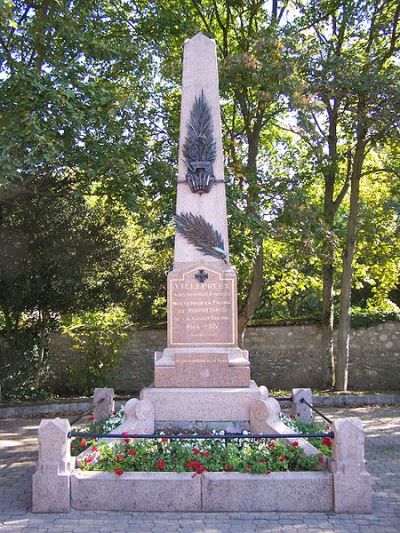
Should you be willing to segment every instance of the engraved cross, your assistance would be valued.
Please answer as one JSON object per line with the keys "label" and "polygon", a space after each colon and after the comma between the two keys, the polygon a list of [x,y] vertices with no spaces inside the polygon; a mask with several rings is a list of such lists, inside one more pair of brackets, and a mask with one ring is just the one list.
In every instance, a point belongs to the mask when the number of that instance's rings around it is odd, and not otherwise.
{"label": "engraved cross", "polygon": [[199,271],[195,274],[195,278],[198,282],[203,283],[208,279],[208,273],[206,273],[203,269],[199,269]]}

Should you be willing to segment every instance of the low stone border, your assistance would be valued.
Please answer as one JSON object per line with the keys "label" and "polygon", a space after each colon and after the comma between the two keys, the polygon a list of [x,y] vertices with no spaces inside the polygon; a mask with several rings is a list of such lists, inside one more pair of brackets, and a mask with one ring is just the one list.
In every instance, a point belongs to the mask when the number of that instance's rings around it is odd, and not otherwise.
{"label": "low stone border", "polygon": [[207,511],[212,512],[253,511],[290,511],[315,512],[332,511],[340,513],[370,513],[372,509],[372,491],[371,478],[365,469],[364,450],[364,434],[361,420],[353,418],[335,420],[332,428],[334,433],[332,458],[329,464],[329,472],[279,472],[264,476],[234,473],[205,473],[200,476],[189,473],[125,473],[119,477],[109,472],[86,472],[75,469],[75,458],[71,458],[69,434],[71,427],[67,419],[42,419],[39,429],[39,460],[33,479],[33,512],[68,512],[71,508],[89,510],[132,511]]}
{"label": "low stone border", "polygon": [[194,475],[190,473],[150,473],[128,472],[119,477],[112,473],[74,471],[71,476],[71,508],[81,510],[160,512],[244,512],[289,511],[328,512],[333,510],[333,475],[329,472],[275,472],[266,476],[236,473],[205,473],[201,475]]}
{"label": "low stone border", "polygon": [[[50,404],[40,404],[0,406],[0,419],[9,418],[30,417],[53,414],[57,415],[70,414],[80,414],[90,409],[92,405],[92,399]],[[319,406],[336,407],[377,405],[393,405],[400,404],[400,394],[376,395],[369,395],[361,396],[348,394],[350,395],[313,396],[313,405],[317,407]],[[290,407],[293,403],[289,400],[280,402],[282,407]],[[116,400],[116,409],[125,404],[125,400]]]}
{"label": "low stone border", "polygon": [[[42,415],[75,415],[82,414],[93,408],[93,398],[81,401],[75,401],[59,403],[49,404],[11,405],[9,406],[0,406],[0,419],[27,417],[34,417]],[[119,400],[115,402],[115,407],[117,410],[126,403],[126,400]]]}

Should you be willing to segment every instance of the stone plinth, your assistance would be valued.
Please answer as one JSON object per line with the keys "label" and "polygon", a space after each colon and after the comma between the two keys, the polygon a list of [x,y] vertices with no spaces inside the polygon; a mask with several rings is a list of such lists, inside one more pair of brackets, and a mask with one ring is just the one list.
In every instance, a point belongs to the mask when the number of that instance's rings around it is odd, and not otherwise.
{"label": "stone plinth", "polygon": [[234,422],[243,422],[247,423],[250,419],[250,407],[253,402],[261,398],[261,392],[255,383],[251,381],[248,388],[161,388],[149,387],[142,390],[140,395],[141,399],[149,400],[153,404],[155,413],[155,419],[158,424],[173,422]]}
{"label": "stone plinth", "polygon": [[162,388],[193,387],[248,387],[250,382],[250,372],[248,352],[237,348],[237,316],[236,273],[231,269],[225,269],[198,263],[187,268],[170,272],[168,278],[168,346],[162,353],[156,353],[154,386]]}
{"label": "stone plinth", "polygon": [[161,388],[194,387],[210,388],[217,387],[248,387],[250,383],[250,371],[247,351],[243,351],[237,348],[228,350],[220,348],[199,348],[193,347],[189,349],[168,349],[156,354],[155,369],[155,378],[154,385]]}
{"label": "stone plinth", "polygon": [[361,420],[357,418],[348,418],[346,419],[339,419],[334,421],[332,427],[335,437],[333,441],[333,453],[330,468],[333,474],[334,480],[334,494],[335,512],[342,513],[372,513],[372,482],[370,474],[366,470],[366,466],[364,454],[364,433]]}
{"label": "stone plinth", "polygon": [[38,432],[39,440],[39,454],[37,467],[32,479],[32,512],[67,512],[70,508],[70,476],[75,464],[75,459],[71,457],[70,450],[70,439],[67,438],[71,427],[67,419],[42,420],[40,424]]}

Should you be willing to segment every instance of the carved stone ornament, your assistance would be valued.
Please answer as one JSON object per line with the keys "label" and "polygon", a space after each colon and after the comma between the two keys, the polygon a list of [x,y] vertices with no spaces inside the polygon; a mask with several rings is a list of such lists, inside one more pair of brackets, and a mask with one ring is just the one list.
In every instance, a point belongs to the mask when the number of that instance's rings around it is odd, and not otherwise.
{"label": "carved stone ornament", "polygon": [[209,277],[207,271],[206,273],[204,269],[199,269],[199,271],[194,276],[196,280],[200,283],[204,283],[208,278]]}
{"label": "carved stone ornament", "polygon": [[224,242],[221,234],[209,223],[200,215],[194,215],[191,213],[183,213],[175,215],[175,223],[177,231],[187,240],[205,255],[209,255],[224,260],[226,263],[227,254],[224,248]]}
{"label": "carved stone ornament", "polygon": [[199,97],[195,99],[194,103],[191,110],[187,136],[183,148],[183,153],[187,166],[187,172],[186,179],[190,187],[192,192],[202,194],[210,191],[215,181],[215,177],[213,173],[213,163],[216,158],[216,143],[214,138],[211,111],[202,90]]}

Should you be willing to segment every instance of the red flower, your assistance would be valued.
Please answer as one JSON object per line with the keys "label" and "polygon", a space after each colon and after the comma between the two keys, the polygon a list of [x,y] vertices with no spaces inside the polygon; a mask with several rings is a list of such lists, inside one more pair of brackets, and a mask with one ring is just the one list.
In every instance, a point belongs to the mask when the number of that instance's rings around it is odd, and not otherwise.
{"label": "red flower", "polygon": [[323,456],[319,456],[318,459],[319,463],[321,464],[325,462],[324,458]]}
{"label": "red flower", "polygon": [[200,474],[207,470],[205,468],[200,461],[195,460],[191,460],[186,463],[185,466],[186,469],[194,469],[197,474]]}
{"label": "red flower", "polygon": [[324,437],[321,442],[323,443],[321,444],[328,446],[330,449],[332,446],[332,439],[329,437]]}
{"label": "red flower", "polygon": [[246,469],[251,471],[253,467],[251,464],[247,464],[246,467]]}
{"label": "red flower", "polygon": [[195,448],[195,450],[194,448],[192,452],[194,455],[198,455],[200,453],[199,449]]}
{"label": "red flower", "polygon": [[137,451],[135,449],[131,449],[127,451],[128,455],[133,456],[137,455]]}
{"label": "red flower", "polygon": [[80,444],[82,447],[86,447],[88,445],[87,441],[83,438],[80,439]]}
{"label": "red flower", "polygon": [[276,447],[276,444],[273,442],[269,442],[268,447],[272,449]]}
{"label": "red flower", "polygon": [[162,459],[160,459],[156,461],[156,468],[159,470],[164,470],[166,466],[166,462]]}
{"label": "red flower", "polygon": [[88,416],[88,419],[86,419],[90,422],[93,422],[95,420],[94,416]]}
{"label": "red flower", "polygon": [[292,445],[290,446],[297,447],[299,446],[299,442],[298,441],[294,441],[290,444]]}
{"label": "red flower", "polygon": [[284,462],[286,459],[285,455],[284,454],[280,454],[279,459],[280,462]]}
{"label": "red flower", "polygon": [[169,439],[165,437],[164,437],[160,440],[164,443],[168,443],[169,441]]}
{"label": "red flower", "polygon": [[119,460],[123,460],[124,459],[124,455],[121,453],[117,455],[117,459]]}
{"label": "red flower", "polygon": [[207,452],[202,452],[201,455],[206,458],[210,457],[210,452],[205,451]]}
{"label": "red flower", "polygon": [[225,465],[224,466],[224,471],[229,472],[233,470],[233,466],[231,464],[227,464]]}
{"label": "red flower", "polygon": [[88,456],[85,458],[85,462],[88,463],[92,463],[94,459],[92,456]]}
{"label": "red flower", "polygon": [[291,420],[295,420],[295,416],[294,415],[290,415],[289,417]]}
{"label": "red flower", "polygon": [[120,476],[125,472],[121,469],[115,469],[114,472],[117,476]]}
{"label": "red flower", "polygon": [[125,431],[120,434],[122,435],[127,435],[130,433],[127,431]]}
{"label": "red flower", "polygon": [[99,450],[99,448],[95,446],[93,446],[92,445],[91,450],[95,452]]}
{"label": "red flower", "polygon": [[124,441],[126,443],[130,443],[131,439],[129,438],[125,438]]}
{"label": "red flower", "polygon": [[259,461],[261,463],[266,463],[266,460],[264,458],[260,458]]}

